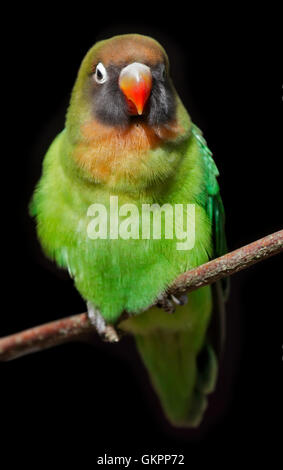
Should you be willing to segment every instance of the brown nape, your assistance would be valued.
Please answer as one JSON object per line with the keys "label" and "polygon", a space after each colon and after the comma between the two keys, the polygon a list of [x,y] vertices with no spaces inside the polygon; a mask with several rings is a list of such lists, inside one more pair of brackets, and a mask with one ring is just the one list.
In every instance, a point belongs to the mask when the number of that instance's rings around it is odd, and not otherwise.
{"label": "brown nape", "polygon": [[97,56],[98,60],[103,62],[104,65],[124,63],[139,62],[154,65],[163,61],[167,61],[167,57],[161,46],[154,40],[146,36],[132,35],[125,35],[123,36],[117,36],[110,39],[101,45],[97,52]]}
{"label": "brown nape", "polygon": [[94,120],[85,124],[81,128],[83,139],[77,146],[73,156],[80,167],[87,171],[96,181],[103,182],[107,182],[109,178],[115,176],[116,181],[120,180],[125,176],[132,178],[139,176],[139,169],[150,159],[150,155],[149,151],[161,145],[163,141],[167,141],[174,140],[182,131],[175,121],[165,126],[155,127],[150,127],[143,123],[134,123],[124,129],[106,126]]}

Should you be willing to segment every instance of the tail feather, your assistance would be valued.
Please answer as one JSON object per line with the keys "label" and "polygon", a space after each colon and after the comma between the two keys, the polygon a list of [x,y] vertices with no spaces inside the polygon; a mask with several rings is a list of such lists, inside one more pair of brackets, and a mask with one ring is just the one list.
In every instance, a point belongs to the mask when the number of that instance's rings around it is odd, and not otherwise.
{"label": "tail feather", "polygon": [[207,405],[207,400],[206,395],[212,391],[216,382],[217,370],[217,361],[212,349],[206,348],[208,361],[203,365],[199,366],[198,357],[191,347],[190,336],[186,331],[171,332],[157,331],[149,335],[136,335],[136,341],[137,347],[150,376],[153,386],[160,399],[162,406],[167,417],[174,426],[187,427],[193,427],[198,426],[202,418]]}
{"label": "tail feather", "polygon": [[195,427],[199,425],[207,405],[207,395],[213,391],[216,383],[218,364],[212,336],[208,328],[212,313],[216,314],[212,308],[212,294],[210,286],[193,291],[189,296],[187,305],[177,308],[175,313],[171,315],[157,308],[153,308],[144,313],[121,322],[121,328],[135,335],[137,348],[148,372],[153,386],[160,400],[163,409],[168,419],[174,426],[187,427]]}

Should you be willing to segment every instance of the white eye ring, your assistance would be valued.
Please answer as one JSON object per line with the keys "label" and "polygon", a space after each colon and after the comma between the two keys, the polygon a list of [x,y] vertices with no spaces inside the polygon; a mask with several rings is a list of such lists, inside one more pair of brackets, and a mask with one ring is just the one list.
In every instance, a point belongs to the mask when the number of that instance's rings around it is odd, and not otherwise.
{"label": "white eye ring", "polygon": [[95,80],[97,83],[102,84],[107,81],[108,76],[107,72],[104,66],[101,62],[99,62],[96,67],[95,73],[94,76]]}

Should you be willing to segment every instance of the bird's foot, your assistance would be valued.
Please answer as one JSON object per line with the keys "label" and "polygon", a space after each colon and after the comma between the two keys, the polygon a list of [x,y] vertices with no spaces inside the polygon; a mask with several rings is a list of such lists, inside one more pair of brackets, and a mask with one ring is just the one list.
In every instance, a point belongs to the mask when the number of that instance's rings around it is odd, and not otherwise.
{"label": "bird's foot", "polygon": [[158,297],[157,302],[157,307],[161,308],[166,312],[170,314],[174,313],[176,308],[176,306],[182,306],[186,304],[188,300],[188,298],[186,294],[181,295],[177,297],[171,294],[169,294],[165,293]]}
{"label": "bird's foot", "polygon": [[172,294],[171,293],[171,297],[173,301],[176,305],[182,306],[186,305],[188,301],[188,297],[187,294],[183,294],[176,296]]}
{"label": "bird's foot", "polygon": [[114,326],[106,323],[100,312],[91,302],[87,302],[87,310],[88,318],[91,324],[95,329],[103,340],[109,342],[118,342],[120,339],[120,337]]}

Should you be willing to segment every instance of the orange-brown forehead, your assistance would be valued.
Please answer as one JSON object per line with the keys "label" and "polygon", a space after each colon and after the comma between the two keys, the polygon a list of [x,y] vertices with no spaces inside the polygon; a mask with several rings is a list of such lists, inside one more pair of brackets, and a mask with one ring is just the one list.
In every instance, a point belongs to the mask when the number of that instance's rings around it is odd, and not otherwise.
{"label": "orange-brown forehead", "polygon": [[104,43],[95,55],[95,61],[101,61],[106,66],[110,64],[123,64],[135,62],[139,62],[151,65],[166,61],[166,58],[164,53],[160,46],[154,41],[149,38],[122,38],[114,38]]}

